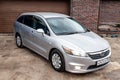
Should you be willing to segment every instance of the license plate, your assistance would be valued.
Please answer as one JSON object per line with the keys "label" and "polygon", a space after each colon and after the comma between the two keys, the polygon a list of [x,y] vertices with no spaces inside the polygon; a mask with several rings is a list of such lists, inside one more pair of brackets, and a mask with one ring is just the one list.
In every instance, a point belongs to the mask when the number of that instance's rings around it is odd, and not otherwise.
{"label": "license plate", "polygon": [[97,66],[104,64],[110,61],[109,60],[107,57],[106,59],[104,59],[97,61]]}

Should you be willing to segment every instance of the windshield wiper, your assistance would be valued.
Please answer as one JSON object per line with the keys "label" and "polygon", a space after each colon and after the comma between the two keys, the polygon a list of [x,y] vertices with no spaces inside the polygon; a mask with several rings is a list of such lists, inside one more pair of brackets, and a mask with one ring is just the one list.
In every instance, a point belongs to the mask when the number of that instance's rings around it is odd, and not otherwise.
{"label": "windshield wiper", "polygon": [[80,32],[64,32],[62,33],[58,33],[58,35],[66,35],[73,34],[82,33]]}
{"label": "windshield wiper", "polygon": [[69,33],[67,34],[73,34],[82,33],[80,32],[71,32]]}

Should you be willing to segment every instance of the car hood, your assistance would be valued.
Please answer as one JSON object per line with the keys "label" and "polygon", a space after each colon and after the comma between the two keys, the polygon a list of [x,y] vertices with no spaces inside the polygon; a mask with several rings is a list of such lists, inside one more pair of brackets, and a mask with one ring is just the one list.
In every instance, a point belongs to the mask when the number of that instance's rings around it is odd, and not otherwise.
{"label": "car hood", "polygon": [[107,48],[109,48],[109,46],[108,42],[104,39],[100,37],[96,34],[93,32],[88,32],[84,33],[77,34],[65,35],[61,35],[57,37],[59,37],[59,41],[64,42],[63,44],[68,44],[66,45],[71,44],[68,46],[72,45],[71,46],[73,45],[76,46],[81,49],[85,51],[86,52],[94,52],[106,49]]}

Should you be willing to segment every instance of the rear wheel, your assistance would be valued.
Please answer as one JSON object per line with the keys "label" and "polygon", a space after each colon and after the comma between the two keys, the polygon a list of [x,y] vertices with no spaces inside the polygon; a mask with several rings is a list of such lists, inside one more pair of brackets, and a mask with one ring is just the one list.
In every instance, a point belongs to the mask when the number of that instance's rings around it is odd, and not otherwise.
{"label": "rear wheel", "polygon": [[65,70],[65,65],[64,58],[62,54],[59,50],[56,49],[52,51],[50,57],[50,61],[52,66],[55,70],[60,72]]}
{"label": "rear wheel", "polygon": [[20,35],[16,35],[16,45],[21,48],[23,47],[22,40]]}

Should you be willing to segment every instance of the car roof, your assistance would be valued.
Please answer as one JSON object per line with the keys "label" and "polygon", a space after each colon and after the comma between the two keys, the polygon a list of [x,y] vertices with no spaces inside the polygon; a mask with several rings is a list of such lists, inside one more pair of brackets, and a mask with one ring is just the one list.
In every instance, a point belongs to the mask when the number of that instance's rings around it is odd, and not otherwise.
{"label": "car roof", "polygon": [[58,17],[69,17],[69,16],[64,14],[51,12],[28,12],[20,14],[23,15],[32,15],[41,16],[45,18],[49,18]]}

